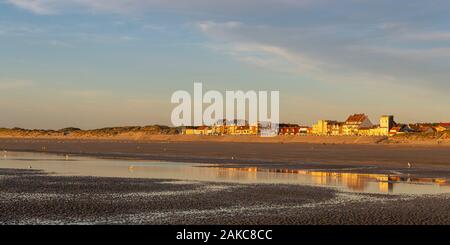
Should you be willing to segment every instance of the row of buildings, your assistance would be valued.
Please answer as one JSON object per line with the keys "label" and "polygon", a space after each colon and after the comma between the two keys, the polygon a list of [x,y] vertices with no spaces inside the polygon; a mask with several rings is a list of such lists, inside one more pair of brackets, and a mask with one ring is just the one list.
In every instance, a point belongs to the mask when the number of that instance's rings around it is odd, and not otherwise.
{"label": "row of buildings", "polygon": [[[392,136],[398,134],[413,132],[422,132],[427,133],[440,132],[450,130],[450,123],[426,124],[399,124],[394,121],[394,115],[384,115],[379,118],[379,124],[373,124],[366,114],[353,114],[348,117],[346,121],[342,122],[334,120],[320,120],[311,127],[307,126],[303,126],[296,124],[281,124],[277,125],[275,134],[282,135],[315,135],[338,136],[344,135],[351,136]],[[263,127],[261,123],[250,125],[245,121],[236,120],[232,121],[221,120],[212,126],[183,127],[180,133],[188,135],[259,135]]]}
{"label": "row of buildings", "polygon": [[182,127],[182,134],[193,135],[259,135],[261,126],[259,124],[251,125],[246,121],[235,120],[231,121],[224,120],[220,120],[212,126],[200,126],[196,127],[194,126]]}
{"label": "row of buildings", "polygon": [[355,114],[348,117],[348,119],[344,122],[340,122],[332,120],[320,120],[313,126],[312,135],[350,135],[373,136],[388,136],[393,128],[397,125],[394,120],[394,116],[390,115],[385,115],[381,116],[379,120],[379,124],[375,125],[371,122],[368,116],[364,114]]}

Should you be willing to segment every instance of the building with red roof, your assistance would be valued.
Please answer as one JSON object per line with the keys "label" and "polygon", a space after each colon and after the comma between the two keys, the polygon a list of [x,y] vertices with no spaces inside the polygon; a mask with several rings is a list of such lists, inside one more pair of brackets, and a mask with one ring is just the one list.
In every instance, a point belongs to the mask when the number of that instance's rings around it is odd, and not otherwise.
{"label": "building with red roof", "polygon": [[343,126],[343,134],[346,135],[358,135],[360,129],[363,128],[370,128],[374,126],[367,115],[363,114],[353,114],[348,117]]}
{"label": "building with red roof", "polygon": [[441,132],[445,131],[450,130],[450,123],[439,123],[439,125],[434,127],[435,128],[437,132]]}

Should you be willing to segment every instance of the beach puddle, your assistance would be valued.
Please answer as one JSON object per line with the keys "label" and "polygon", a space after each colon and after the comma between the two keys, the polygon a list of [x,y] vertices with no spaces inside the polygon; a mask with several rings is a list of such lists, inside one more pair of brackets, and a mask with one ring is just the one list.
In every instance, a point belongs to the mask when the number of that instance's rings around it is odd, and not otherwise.
{"label": "beach puddle", "polygon": [[268,169],[252,167],[248,168],[241,168],[223,167],[223,165],[152,161],[108,159],[39,153],[3,152],[0,162],[0,168],[28,169],[43,170],[53,175],[68,176],[87,176],[133,178],[168,179],[192,182],[204,181],[211,182],[222,182],[248,184],[280,184],[303,185],[333,187],[345,191],[367,193],[402,194],[431,194],[450,193],[450,184],[448,180],[437,178],[419,178],[397,175],[373,174],[336,172],[290,169]]}

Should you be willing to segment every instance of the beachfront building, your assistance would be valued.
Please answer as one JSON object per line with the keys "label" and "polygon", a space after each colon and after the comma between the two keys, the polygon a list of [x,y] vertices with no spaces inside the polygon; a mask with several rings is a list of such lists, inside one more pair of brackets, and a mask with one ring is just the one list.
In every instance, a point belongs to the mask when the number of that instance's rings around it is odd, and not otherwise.
{"label": "beachfront building", "polygon": [[384,115],[380,117],[380,125],[373,125],[368,116],[364,114],[356,114],[349,116],[345,122],[341,122],[329,120],[320,120],[315,124],[313,125],[312,134],[315,135],[332,135],[337,136],[341,135],[364,136],[388,136],[391,128],[395,126],[394,117],[391,115]]}
{"label": "beachfront building", "polygon": [[306,135],[310,134],[311,131],[312,133],[312,128],[308,126],[300,126],[299,129],[299,135]]}
{"label": "beachfront building", "polygon": [[373,125],[367,115],[363,114],[356,114],[349,116],[347,120],[345,122],[342,129],[343,131],[343,135],[358,135],[360,129],[365,129],[373,127]]}
{"label": "beachfront building", "polygon": [[342,131],[342,125],[344,124],[337,121],[327,120],[320,120],[316,123],[318,124],[314,124],[312,130],[313,135],[340,135]]}
{"label": "beachfront building", "polygon": [[193,135],[194,133],[195,127],[185,126],[181,128],[181,133],[185,135]]}
{"label": "beachfront building", "polygon": [[225,123],[224,128],[225,134],[232,135],[257,135],[258,133],[258,124],[253,125],[249,125],[249,123],[245,120],[240,120],[226,121],[225,119]]}
{"label": "beachfront building", "polygon": [[392,115],[384,115],[380,117],[380,124],[378,125],[374,125],[367,127],[363,127],[359,128],[358,133],[357,135],[364,136],[389,136],[392,128],[396,126],[397,126]]}
{"label": "beachfront building", "polygon": [[212,134],[215,135],[223,135],[227,133],[226,130],[226,119],[221,119],[223,120],[218,120],[212,127]]}
{"label": "beachfront building", "polygon": [[310,127],[306,126],[301,126],[297,124],[279,124],[279,130],[278,134],[281,135],[297,135],[295,136],[302,135],[307,135]]}
{"label": "beachfront building", "polygon": [[250,129],[250,134],[253,135],[258,135],[259,133],[259,123],[257,123],[253,125],[249,125]]}
{"label": "beachfront building", "polygon": [[344,123],[342,122],[336,122],[334,120],[332,124],[331,122],[331,135],[335,136],[342,135],[343,133],[343,127]]}
{"label": "beachfront building", "polygon": [[373,125],[366,127],[360,127],[358,130],[356,135],[363,136],[387,136],[392,135],[391,129],[397,126],[397,125],[394,120],[394,116],[390,115],[384,115],[380,117],[379,125]]}
{"label": "beachfront building", "polygon": [[313,126],[313,134],[316,135],[328,135],[328,123],[331,121],[327,120],[320,120],[315,124]]}
{"label": "beachfront building", "polygon": [[395,135],[403,133],[403,131],[404,125],[397,125],[399,126],[392,127],[389,132],[389,136],[395,136]]}
{"label": "beachfront building", "polygon": [[370,127],[362,127],[358,129],[357,134],[354,135],[363,136],[374,136],[375,131],[379,128],[376,126],[372,126]]}
{"label": "beachfront building", "polygon": [[279,135],[299,135],[300,127],[299,125],[295,124],[279,124]]}
{"label": "beachfront building", "polygon": [[[303,126],[296,124],[278,124],[278,128],[274,129],[274,134],[283,135],[315,135],[338,136],[342,135],[363,136],[391,136],[403,132],[413,132],[414,130],[408,127],[400,127],[398,132],[393,128],[400,125],[396,124],[392,115],[385,115],[381,116],[379,125],[373,125],[366,114],[355,114],[348,117],[348,119],[344,122],[340,122],[333,120],[319,120],[313,127]],[[218,121],[212,126],[186,127],[182,128],[182,134],[191,135],[262,135],[261,131],[264,127],[264,123],[260,122],[254,125],[250,125],[246,120],[233,120],[231,121],[224,119]],[[448,130],[447,126],[450,130],[450,124],[440,124],[440,131]]]}
{"label": "beachfront building", "polygon": [[392,115],[382,115],[380,118],[380,127],[379,125],[380,131],[380,135],[385,135],[385,136],[389,135],[390,129],[397,125],[396,124],[394,120],[394,116]]}
{"label": "beachfront building", "polygon": [[237,126],[234,131],[235,132],[231,134],[233,135],[252,135],[253,133],[251,127],[247,125],[248,126]]}
{"label": "beachfront building", "polygon": [[253,125],[249,125],[248,121],[242,120],[238,120],[228,121],[225,119],[221,120],[220,120],[214,124],[211,128],[211,134],[214,135],[257,135],[259,131],[258,132],[259,128],[258,124]]}
{"label": "beachfront building", "polygon": [[188,126],[182,128],[182,134],[189,135],[211,135],[212,133],[212,128],[205,126]]}
{"label": "beachfront building", "polygon": [[434,127],[435,128],[437,132],[449,131],[450,129],[450,123],[440,123],[440,124]]}
{"label": "beachfront building", "polygon": [[380,127],[381,126],[377,125],[375,126],[364,128],[360,128],[357,135],[360,136],[388,136],[390,131]]}

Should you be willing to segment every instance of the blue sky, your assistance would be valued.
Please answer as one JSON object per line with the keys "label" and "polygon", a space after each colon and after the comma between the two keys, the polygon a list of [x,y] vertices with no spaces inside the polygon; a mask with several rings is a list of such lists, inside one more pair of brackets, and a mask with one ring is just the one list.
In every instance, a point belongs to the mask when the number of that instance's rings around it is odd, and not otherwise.
{"label": "blue sky", "polygon": [[380,114],[394,114],[399,122],[428,121],[450,121],[450,80],[450,1],[386,0],[303,0],[193,1],[131,0],[2,0],[0,6],[0,127],[57,128],[72,126],[87,128],[124,125],[170,124],[170,111],[175,106],[169,103],[172,92],[181,89],[192,91],[194,81],[203,82],[206,89],[225,90],[281,90],[281,121],[309,124],[318,119],[333,119],[344,120],[348,114],[366,112],[375,122]]}

